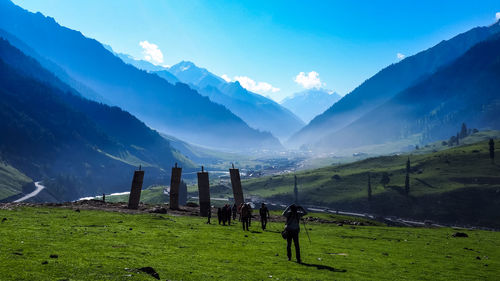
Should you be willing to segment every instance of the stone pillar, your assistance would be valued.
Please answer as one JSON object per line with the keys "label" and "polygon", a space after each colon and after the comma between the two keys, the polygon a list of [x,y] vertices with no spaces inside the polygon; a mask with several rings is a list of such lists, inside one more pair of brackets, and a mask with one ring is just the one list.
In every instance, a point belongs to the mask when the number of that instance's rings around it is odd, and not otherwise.
{"label": "stone pillar", "polygon": [[181,178],[182,168],[178,167],[177,168],[177,163],[175,163],[175,167],[172,168],[171,180],[170,191],[170,208],[173,209],[179,209],[179,189]]}
{"label": "stone pillar", "polygon": [[244,198],[243,193],[240,176],[239,169],[235,169],[233,163],[232,168],[229,169],[233,192],[235,204],[238,206],[242,203],[244,203]]}
{"label": "stone pillar", "polygon": [[197,173],[198,181],[199,198],[200,212],[200,216],[205,217],[207,217],[210,210],[210,198],[209,181],[209,177],[208,172],[205,172],[203,166],[202,167],[202,171]]}
{"label": "stone pillar", "polygon": [[134,174],[132,182],[131,189],[129,197],[128,208],[131,209],[138,209],[142,187],[144,175],[144,171],[139,169],[134,172]]}

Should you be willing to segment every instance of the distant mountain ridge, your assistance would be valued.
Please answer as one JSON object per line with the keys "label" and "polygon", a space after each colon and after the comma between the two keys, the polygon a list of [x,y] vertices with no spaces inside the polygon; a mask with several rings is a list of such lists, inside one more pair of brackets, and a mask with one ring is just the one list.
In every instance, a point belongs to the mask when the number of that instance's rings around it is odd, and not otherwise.
{"label": "distant mountain ridge", "polygon": [[[388,66],[367,80],[332,106],[322,114],[313,119],[310,123],[289,139],[287,145],[297,147],[304,145],[314,149],[319,140],[343,128],[390,99],[400,92],[424,79],[442,67],[450,63],[463,54],[474,45],[486,39],[490,36],[500,31],[500,27],[497,23],[488,27],[477,27],[451,38],[415,55],[410,56],[395,64]],[[321,147],[322,151],[328,147]]]}
{"label": "distant mountain ridge", "polygon": [[[198,67],[194,63],[187,61],[182,61],[167,70],[180,80],[195,89],[201,94],[210,98],[210,100],[223,105],[241,118],[252,127],[260,130],[267,131],[278,137],[283,139],[289,136],[304,126],[304,122],[289,110],[270,99],[247,90],[241,86],[239,82],[229,82],[203,68]],[[156,72],[158,75],[162,72]]]}
{"label": "distant mountain ridge", "polygon": [[296,93],[293,95],[284,99],[280,104],[294,113],[302,119],[306,124],[310,122],[313,118],[322,113],[330,107],[336,102],[341,99],[341,96],[338,94],[329,90],[318,88],[313,88]]}
{"label": "distant mountain ridge", "polygon": [[103,47],[99,42],[85,37],[79,32],[61,26],[52,18],[44,16],[40,13],[33,14],[15,5],[9,1],[0,1],[0,27],[15,36],[42,56],[59,66],[71,78],[89,88],[110,103],[126,109],[150,125],[163,132],[191,142],[219,148],[239,150],[270,149],[280,149],[282,144],[270,134],[250,128],[247,124],[224,107],[209,100],[188,87],[179,83],[173,85],[154,74],[147,73],[125,63]]}
{"label": "distant mountain ridge", "polygon": [[[148,174],[144,184],[168,182],[169,175],[165,172],[176,162],[187,170],[194,169],[195,164],[171,147],[168,141],[130,114],[116,107],[112,107],[82,98],[78,93],[41,66],[37,61],[27,56],[0,37],[0,113],[2,137],[0,141],[0,155],[2,161],[6,161],[14,167],[34,179],[44,179],[51,187],[46,190],[57,200],[74,200],[80,197],[102,193],[121,191],[129,187],[131,172],[141,164]],[[65,184],[55,184],[63,180]]]}
{"label": "distant mountain ridge", "polygon": [[134,58],[130,55],[119,53],[114,52],[110,46],[104,45],[104,46],[118,57],[124,62],[133,66],[139,69],[149,72],[155,72],[159,76],[167,81],[172,84],[176,84],[180,80],[169,72],[167,67],[155,65],[147,61]]}
{"label": "distant mountain ridge", "polygon": [[320,148],[329,147],[343,148],[379,144],[418,135],[423,143],[449,138],[456,134],[463,122],[471,128],[486,129],[500,129],[500,32],[474,46],[452,63],[440,69],[425,79],[399,93],[388,101],[346,127],[319,140],[316,146]]}

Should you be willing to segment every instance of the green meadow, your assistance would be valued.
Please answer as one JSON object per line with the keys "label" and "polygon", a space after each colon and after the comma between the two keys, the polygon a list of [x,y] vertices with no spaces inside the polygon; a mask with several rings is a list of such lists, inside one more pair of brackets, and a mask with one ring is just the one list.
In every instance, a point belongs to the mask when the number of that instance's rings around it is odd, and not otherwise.
{"label": "green meadow", "polygon": [[[0,210],[0,280],[156,280],[151,276],[136,269],[144,267],[153,267],[162,280],[497,280],[500,275],[500,233],[480,230],[459,230],[448,228],[409,228],[378,226],[339,226],[333,223],[306,223],[311,243],[302,227],[300,241],[304,265],[286,259],[286,244],[279,234],[283,227],[283,223],[273,222],[268,225],[268,230],[262,232],[257,222],[253,220],[250,232],[244,232],[239,224],[230,226],[208,225],[205,218],[154,214],[133,214],[88,210],[75,211],[71,209],[39,206]],[[469,237],[464,238],[451,236],[458,231],[467,233]],[[326,221],[334,216],[318,215]]]}
{"label": "green meadow", "polygon": [[[385,215],[416,218],[423,220],[427,219],[443,222],[500,228],[500,150],[500,142],[496,141],[496,163],[491,163],[487,138],[498,138],[498,131],[478,132],[465,138],[459,146],[449,147],[439,142],[418,149],[411,153],[374,157],[346,164],[330,165],[322,168],[247,180],[242,182],[245,194],[257,195],[275,202],[293,202],[294,175],[298,180],[299,201],[304,204],[329,207],[333,209],[350,210]],[[408,196],[404,193],[406,171],[406,163],[409,158],[411,164],[410,175],[410,192]],[[368,179],[369,173],[371,178],[372,200],[368,201]],[[384,185],[381,180],[385,173],[390,181]]]}

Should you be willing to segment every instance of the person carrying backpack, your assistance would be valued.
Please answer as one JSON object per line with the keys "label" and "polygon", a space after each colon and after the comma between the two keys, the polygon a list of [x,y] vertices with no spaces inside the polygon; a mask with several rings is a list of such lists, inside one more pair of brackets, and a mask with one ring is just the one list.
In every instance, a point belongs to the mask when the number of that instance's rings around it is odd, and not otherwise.
{"label": "person carrying backpack", "polygon": [[268,209],[265,203],[262,203],[261,206],[260,210],[259,208],[259,213],[260,217],[262,230],[265,230],[266,228],[268,218],[270,218],[270,214]]}
{"label": "person carrying backpack", "polygon": [[303,207],[292,204],[286,208],[282,215],[286,217],[286,222],[283,236],[286,237],[287,243],[287,255],[289,262],[292,256],[291,249],[292,240],[293,241],[295,248],[297,262],[301,264],[300,248],[299,243],[300,221],[301,217],[307,214],[307,212]]}
{"label": "person carrying backpack", "polygon": [[244,232],[245,230],[247,231],[249,230],[249,226],[251,214],[251,208],[249,204],[248,203],[244,203],[242,206],[241,211],[241,219]]}

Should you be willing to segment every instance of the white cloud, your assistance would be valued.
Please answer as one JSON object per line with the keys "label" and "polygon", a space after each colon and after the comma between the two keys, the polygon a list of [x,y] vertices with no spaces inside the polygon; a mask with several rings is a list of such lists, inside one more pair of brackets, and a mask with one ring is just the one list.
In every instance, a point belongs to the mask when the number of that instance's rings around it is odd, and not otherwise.
{"label": "white cloud", "polygon": [[[273,93],[280,91],[280,89],[272,86],[272,85],[266,82],[257,82],[250,78],[246,76],[235,76],[234,80],[239,82],[243,88],[247,89],[247,90],[261,94],[268,93],[270,92]],[[223,77],[223,79],[227,80]],[[226,78],[228,78],[227,75]]]}
{"label": "white cloud", "polygon": [[231,78],[228,77],[228,75],[224,74],[220,77],[223,79],[227,82],[231,82]]}
{"label": "white cloud", "polygon": [[495,17],[497,21],[500,20],[500,12],[497,12],[495,15]]}
{"label": "white cloud", "polygon": [[405,58],[405,55],[401,53],[397,53],[397,55],[396,55],[399,61],[400,60],[401,60]]}
{"label": "white cloud", "polygon": [[310,73],[301,72],[295,77],[294,81],[298,84],[305,88],[305,89],[318,88],[324,85],[321,81],[319,77],[319,73],[315,71],[308,72]]}
{"label": "white cloud", "polygon": [[157,45],[149,42],[147,40],[139,42],[139,44],[143,49],[143,51],[144,59],[156,65],[162,64],[163,62],[163,55],[161,51]]}

